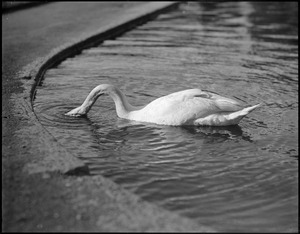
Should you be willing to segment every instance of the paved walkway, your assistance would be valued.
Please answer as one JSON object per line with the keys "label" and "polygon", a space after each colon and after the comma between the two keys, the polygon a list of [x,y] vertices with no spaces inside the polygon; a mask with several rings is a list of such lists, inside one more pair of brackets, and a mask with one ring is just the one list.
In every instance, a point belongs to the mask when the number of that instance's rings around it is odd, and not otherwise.
{"label": "paved walkway", "polygon": [[[87,176],[83,164],[63,149],[55,139],[40,125],[31,109],[29,92],[35,77],[23,77],[18,74],[27,66],[37,61],[41,61],[49,55],[54,54],[67,45],[71,45],[90,35],[118,24],[123,20],[138,16],[143,12],[151,11],[163,2],[127,2],[62,2],[50,3],[2,15],[2,162],[2,202],[3,206],[2,215],[2,231],[9,232],[60,231],[89,231],[148,232],[162,231],[175,232],[212,232],[213,230],[205,227],[144,201],[126,191],[111,181],[100,176]],[[78,172],[70,169],[80,169],[85,175],[78,176]],[[77,176],[71,175],[66,172],[74,172]]]}

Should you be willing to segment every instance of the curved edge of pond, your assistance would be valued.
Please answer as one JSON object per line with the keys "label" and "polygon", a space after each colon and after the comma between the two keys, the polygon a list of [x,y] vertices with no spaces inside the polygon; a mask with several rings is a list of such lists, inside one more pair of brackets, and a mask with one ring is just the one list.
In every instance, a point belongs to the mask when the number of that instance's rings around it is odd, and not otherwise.
{"label": "curved edge of pond", "polygon": [[[183,217],[144,201],[136,195],[130,193],[112,181],[100,175],[94,176],[89,176],[89,171],[86,165],[69,152],[42,126],[33,110],[32,101],[34,99],[37,85],[42,81],[45,71],[69,57],[80,53],[83,49],[91,47],[109,38],[114,37],[156,16],[162,12],[177,6],[180,2],[157,2],[143,7],[143,11],[139,8],[134,8],[131,15],[121,21],[114,22],[106,28],[77,39],[52,50],[47,56],[39,58],[22,69],[16,76],[22,80],[24,91],[11,99],[15,101],[14,112],[16,118],[26,120],[26,125],[15,132],[21,142],[17,143],[35,159],[26,162],[22,171],[29,175],[22,179],[23,183],[31,183],[29,188],[23,185],[20,189],[29,198],[28,194],[34,194],[38,197],[38,192],[48,193],[41,197],[39,202],[44,205],[45,197],[53,200],[55,196],[61,200],[67,197],[73,201],[57,202],[61,210],[70,206],[74,211],[83,209],[91,213],[87,216],[95,215],[94,211],[100,209],[92,219],[96,219],[96,226],[87,229],[97,231],[103,230],[114,231],[139,231],[196,232],[216,232],[212,228],[201,225],[188,218]],[[82,223],[82,230],[87,230],[84,223],[85,213],[76,215],[76,220]],[[40,186],[41,180],[53,186]],[[58,183],[61,177],[56,178],[55,174],[63,175],[63,181]],[[32,228],[26,227],[30,230],[41,229],[43,225]],[[51,193],[56,191],[64,191],[56,195]],[[28,190],[36,185],[36,191]],[[82,175],[75,177],[70,175]],[[26,199],[20,203],[26,203]],[[62,211],[69,213],[73,211]],[[58,212],[54,214],[59,217]],[[18,218],[26,220],[27,218]]]}
{"label": "curved edge of pond", "polygon": [[43,144],[43,149],[47,148],[51,153],[51,157],[44,157],[42,161],[38,161],[35,163],[28,164],[25,169],[30,173],[37,173],[46,171],[53,172],[51,171],[59,172],[64,174],[79,175],[89,174],[88,168],[84,165],[82,161],[78,159],[66,150],[40,123],[34,112],[32,103],[36,94],[36,87],[41,85],[45,71],[57,65],[67,58],[74,56],[82,52],[82,50],[98,45],[107,39],[116,37],[129,30],[152,19],[162,13],[178,6],[180,2],[157,2],[154,4],[149,3],[147,6],[139,7],[130,9],[132,12],[127,17],[112,23],[103,28],[100,28],[97,32],[93,32],[88,35],[75,39],[59,47],[52,50],[49,54],[44,57],[38,58],[33,62],[27,65],[18,73],[18,77],[24,81],[24,98],[16,104],[20,107],[16,109],[23,109],[24,111],[33,122],[37,130],[35,135],[38,135],[41,144],[35,147],[39,147]]}

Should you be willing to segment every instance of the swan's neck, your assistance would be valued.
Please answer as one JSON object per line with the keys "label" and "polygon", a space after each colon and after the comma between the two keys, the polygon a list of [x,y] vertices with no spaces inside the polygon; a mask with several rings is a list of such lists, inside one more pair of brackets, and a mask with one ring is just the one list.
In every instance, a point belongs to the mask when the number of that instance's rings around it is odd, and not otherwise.
{"label": "swan's neck", "polygon": [[114,87],[113,91],[109,92],[108,95],[114,100],[116,108],[117,115],[121,118],[125,118],[128,117],[129,113],[135,110],[141,109],[140,108],[132,106],[128,101],[126,97],[118,88]]}
{"label": "swan's neck", "polygon": [[127,117],[131,111],[137,110],[141,108],[132,106],[127,100],[125,96],[119,89],[115,87],[111,87],[110,89],[105,92],[103,92],[103,88],[100,84],[92,90],[87,97],[84,102],[81,106],[81,110],[86,114],[90,111],[91,108],[99,97],[105,93],[107,94],[114,100],[116,108],[117,115],[121,118]]}

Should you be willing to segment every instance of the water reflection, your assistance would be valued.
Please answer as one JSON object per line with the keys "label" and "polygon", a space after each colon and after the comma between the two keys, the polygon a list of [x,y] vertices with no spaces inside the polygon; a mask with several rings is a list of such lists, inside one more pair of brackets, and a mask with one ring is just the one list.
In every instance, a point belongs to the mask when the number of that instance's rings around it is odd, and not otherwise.
{"label": "water reflection", "polygon": [[252,142],[251,137],[245,134],[240,126],[212,127],[205,127],[187,126],[177,127],[151,124],[143,122],[131,121],[124,119],[117,119],[115,124],[113,126],[106,124],[104,119],[101,125],[91,123],[93,133],[98,139],[99,146],[101,150],[113,150],[117,149],[125,152],[127,150],[134,148],[134,150],[139,150],[159,152],[165,151],[164,154],[173,153],[177,150],[181,150],[192,151],[206,144],[210,145],[211,144],[220,143],[228,141],[245,141]]}

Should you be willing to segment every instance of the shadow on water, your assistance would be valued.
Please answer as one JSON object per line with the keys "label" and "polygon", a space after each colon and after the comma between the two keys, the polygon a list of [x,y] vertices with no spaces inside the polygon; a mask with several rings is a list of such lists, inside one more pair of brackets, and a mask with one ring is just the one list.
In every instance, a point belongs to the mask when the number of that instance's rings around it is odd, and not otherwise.
{"label": "shadow on water", "polygon": [[181,128],[185,129],[192,134],[199,134],[205,137],[220,138],[224,139],[225,140],[234,139],[238,139],[247,141],[252,142],[251,137],[246,135],[243,131],[241,127],[238,125],[235,125],[231,126],[216,127],[212,126],[197,126],[199,127],[191,126],[186,126]]}

